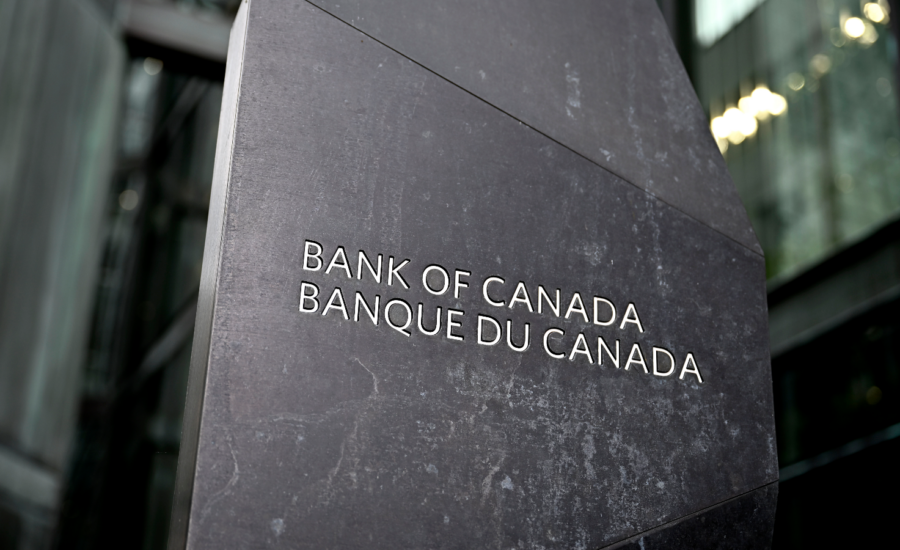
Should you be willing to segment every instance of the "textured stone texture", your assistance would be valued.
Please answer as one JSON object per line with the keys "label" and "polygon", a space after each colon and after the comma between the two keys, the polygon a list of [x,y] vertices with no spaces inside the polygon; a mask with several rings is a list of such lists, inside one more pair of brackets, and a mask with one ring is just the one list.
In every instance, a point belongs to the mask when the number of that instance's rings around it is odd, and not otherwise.
{"label": "textured stone texture", "polygon": [[569,0],[562,4],[540,0],[456,0],[448,3],[413,0],[309,0],[329,12],[417,62],[704,223],[761,253],[743,206],[708,129],[708,122],[674,47],[667,26],[654,0],[603,1]]}
{"label": "textured stone texture", "polygon": [[726,549],[767,549],[771,547],[778,493],[778,484],[774,483],[669,525],[664,526],[627,541],[612,546],[610,550],[648,550],[681,548]]}
{"label": "textured stone texture", "polygon": [[[205,387],[188,538],[189,548],[595,548],[613,544],[777,480],[762,257],[307,3],[255,0],[250,8],[219,255],[211,253],[204,273],[218,273],[214,287],[203,288],[212,318],[209,354],[195,353],[194,387]],[[351,304],[354,292],[391,299],[465,311],[458,342],[413,331],[409,338],[382,324],[297,312],[304,280],[320,286],[322,303],[337,285]],[[506,278],[495,294],[508,300],[516,283],[562,290],[563,309],[573,291],[610,298],[622,314],[630,301],[636,305],[644,329],[606,327],[485,304],[479,283],[490,275]],[[567,331],[558,348],[569,351],[579,331],[587,336],[596,361],[596,336],[622,341],[622,365],[632,343],[638,342],[649,359],[651,345],[673,350],[680,365],[688,351],[694,355],[705,380],[654,377],[639,370],[548,357],[539,338],[550,325]],[[356,251],[408,260],[409,289],[302,269],[305,239],[321,242],[328,258],[336,246],[345,246],[356,274]],[[477,313],[532,327],[532,346],[524,353],[474,343]],[[473,273],[458,299],[425,293],[418,275],[432,263]]]}

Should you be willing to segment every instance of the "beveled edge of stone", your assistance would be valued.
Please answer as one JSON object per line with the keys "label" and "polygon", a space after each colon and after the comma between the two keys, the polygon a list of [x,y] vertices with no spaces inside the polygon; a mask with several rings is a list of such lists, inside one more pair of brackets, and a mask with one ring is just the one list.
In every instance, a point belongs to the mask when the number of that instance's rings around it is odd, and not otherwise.
{"label": "beveled edge of stone", "polygon": [[231,172],[231,165],[241,85],[250,0],[243,0],[240,6],[231,30],[218,132],[209,210],[202,265],[201,277],[184,412],[167,548],[171,550],[180,550],[187,546],[199,440],[212,334],[212,323],[217,294],[227,202],[227,194]]}
{"label": "beveled edge of stone", "polygon": [[718,548],[770,549],[773,536],[779,484],[775,481],[743,494],[626,539],[598,549],[603,550],[706,549]]}
{"label": "beveled edge of stone", "polygon": [[[551,128],[537,122],[528,113],[509,108],[509,103],[502,104],[487,97],[484,89],[476,89],[462,82],[444,67],[438,67],[416,55],[415,46],[400,44],[415,34],[416,25],[408,21],[402,26],[403,34],[390,36],[391,30],[374,29],[367,25],[368,13],[361,10],[351,15],[353,0],[336,4],[334,0],[303,0],[410,60],[574,152],[694,219],[763,257],[763,251],[722,157],[717,152],[709,161],[714,163],[717,173],[712,179],[726,179],[721,184],[726,195],[721,194],[714,208],[707,194],[705,201],[703,193],[696,193],[690,198],[674,191],[668,192],[638,174],[588,151],[584,147]],[[646,28],[650,29],[653,25],[666,29],[665,37],[657,41],[662,53],[674,58],[673,74],[680,76],[686,86],[691,85],[658,6],[650,0],[632,0],[646,2],[654,20],[647,23]],[[394,9],[393,20],[405,20],[404,6],[399,6],[392,2],[379,2],[376,9],[380,12]],[[713,139],[704,126],[702,130],[695,127],[690,130],[695,140],[706,139],[707,143],[703,148],[711,150],[716,147]],[[689,106],[695,118],[707,119],[698,101]],[[445,3],[441,8],[445,10],[456,8],[456,3]],[[696,179],[695,174],[679,174],[687,180]],[[409,0],[394,0],[402,3]],[[518,4],[517,9],[526,7]],[[675,184],[668,189],[678,188]],[[691,94],[697,99],[691,87]]]}

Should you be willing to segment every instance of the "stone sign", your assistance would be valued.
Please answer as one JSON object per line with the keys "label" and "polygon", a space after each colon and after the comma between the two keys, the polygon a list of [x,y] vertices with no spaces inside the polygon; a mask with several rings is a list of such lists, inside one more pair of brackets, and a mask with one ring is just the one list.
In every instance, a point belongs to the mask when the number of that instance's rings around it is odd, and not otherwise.
{"label": "stone sign", "polygon": [[654,2],[463,2],[255,0],[243,3],[232,33],[170,548],[495,548],[712,547],[726,540],[735,547],[765,547],[771,537],[777,482],[763,256]]}

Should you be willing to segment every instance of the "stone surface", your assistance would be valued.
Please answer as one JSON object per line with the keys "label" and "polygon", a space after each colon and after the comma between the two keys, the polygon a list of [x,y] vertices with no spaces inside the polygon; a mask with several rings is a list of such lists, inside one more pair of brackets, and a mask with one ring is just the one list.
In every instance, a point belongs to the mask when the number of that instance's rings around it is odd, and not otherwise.
{"label": "stone surface", "polygon": [[766,549],[771,548],[778,492],[778,483],[773,483],[699,513],[610,547],[616,550],[697,549]]}
{"label": "stone surface", "polygon": [[673,44],[668,29],[654,0],[605,1],[577,0],[560,4],[538,0],[459,0],[451,2],[424,2],[416,0],[309,0],[329,12],[417,62],[705,224],[762,253],[721,155],[713,144],[705,114],[698,101]]}
{"label": "stone surface", "polygon": [[[209,319],[208,350],[195,346],[191,392],[203,391],[199,439],[186,436],[181,468],[179,485],[193,488],[192,499],[181,494],[189,548],[596,548],[613,544],[771,483],[777,479],[762,257],[308,3],[254,1],[241,54],[229,59],[229,74],[241,76],[232,138],[220,140],[231,154],[219,166],[212,205],[224,209],[222,226],[212,221],[197,326]],[[442,332],[425,337],[413,320],[410,336],[364,317],[353,321],[355,292],[367,298],[423,304],[429,330],[437,307],[443,308]],[[505,279],[491,287],[491,299],[509,301],[521,280],[535,305],[538,285],[562,291],[561,316],[489,305],[482,294],[481,282],[492,275]],[[652,346],[670,350],[680,366],[690,352],[704,378],[653,375],[625,360],[636,342],[650,363]],[[532,345],[524,352],[477,344],[477,315],[512,321],[517,345],[528,322]],[[401,271],[411,288],[356,277],[358,252],[409,263]],[[600,326],[565,312],[575,290],[589,303],[594,295],[610,300],[619,312],[614,326]],[[457,298],[423,290],[422,269],[433,264],[470,273]],[[339,245],[347,249],[353,278],[340,269],[304,271],[305,241],[321,243],[325,264]],[[551,358],[541,338],[553,326],[566,332],[548,345],[568,354],[583,332],[593,357]],[[597,336],[621,345],[620,368],[597,364]],[[300,313],[302,283],[320,288],[318,313]],[[336,286],[350,305],[349,321],[336,311],[320,314]],[[447,310],[461,310],[460,341],[446,338]],[[629,303],[634,303],[642,325],[620,324]]]}

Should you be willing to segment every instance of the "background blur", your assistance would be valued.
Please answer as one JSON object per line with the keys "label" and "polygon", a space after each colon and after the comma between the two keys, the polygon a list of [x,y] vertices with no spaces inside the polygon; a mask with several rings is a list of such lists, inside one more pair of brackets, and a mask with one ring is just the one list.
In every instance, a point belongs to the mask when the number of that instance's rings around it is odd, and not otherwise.
{"label": "background blur", "polygon": [[[160,549],[165,547],[178,451],[229,29],[239,0],[0,0],[0,549]],[[900,440],[900,132],[898,41],[900,6],[892,0],[658,0],[767,257],[771,345],[781,479],[774,547],[784,548],[885,544],[898,509]]]}

